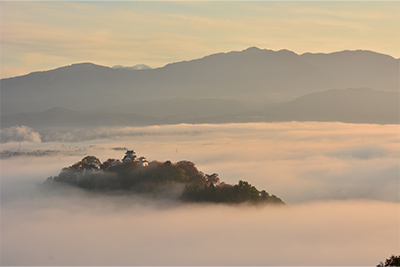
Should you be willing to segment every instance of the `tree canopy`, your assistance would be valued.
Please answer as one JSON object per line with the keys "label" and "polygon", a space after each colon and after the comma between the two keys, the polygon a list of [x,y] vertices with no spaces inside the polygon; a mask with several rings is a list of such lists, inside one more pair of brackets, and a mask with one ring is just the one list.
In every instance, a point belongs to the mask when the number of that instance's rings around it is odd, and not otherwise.
{"label": "tree canopy", "polygon": [[169,161],[164,162],[152,161],[149,165],[144,167],[136,162],[132,161],[128,162],[124,162],[114,159],[109,159],[103,162],[93,156],[86,156],[80,161],[68,167],[62,169],[59,175],[48,179],[48,182],[58,182],[71,184],[89,190],[105,191],[114,190],[122,190],[137,193],[152,193],[156,192],[165,185],[182,185],[183,189],[179,199],[185,202],[205,202],[228,203],[241,203],[245,202],[256,203],[263,203],[284,204],[282,200],[274,195],[271,195],[264,190],[259,191],[256,187],[245,181],[240,180],[237,185],[232,185],[221,182],[217,173],[210,174],[205,174],[197,169],[194,163],[186,160],[178,162],[174,164]]}
{"label": "tree canopy", "polygon": [[385,263],[381,262],[377,265],[376,265],[377,267],[396,266],[400,266],[400,255],[396,256],[395,255],[391,255],[391,257],[385,260]]}

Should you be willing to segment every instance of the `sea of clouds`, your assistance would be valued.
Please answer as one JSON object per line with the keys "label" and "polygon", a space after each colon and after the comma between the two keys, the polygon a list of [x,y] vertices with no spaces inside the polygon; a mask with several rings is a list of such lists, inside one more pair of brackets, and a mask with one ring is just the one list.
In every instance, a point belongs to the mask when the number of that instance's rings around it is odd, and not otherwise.
{"label": "sea of clouds", "polygon": [[[17,156],[1,159],[1,265],[8,265],[374,265],[400,250],[399,209],[399,125],[358,124],[303,122],[257,123],[206,125],[174,125],[139,127],[86,129],[58,132],[37,133],[32,129],[24,128],[34,138],[2,141],[1,150],[15,151],[52,150],[53,154],[39,156]],[[47,177],[57,175],[63,167],[71,165],[87,155],[94,155],[104,161],[110,158],[122,159],[124,152],[113,148],[124,147],[135,150],[139,156],[145,156],[149,160],[170,161],[191,160],[204,173],[218,173],[222,181],[235,184],[240,178],[283,199],[288,205],[284,207],[267,206],[263,207],[177,204],[169,200],[149,200],[137,196],[115,195],[100,195],[69,187],[50,187],[41,185]]]}

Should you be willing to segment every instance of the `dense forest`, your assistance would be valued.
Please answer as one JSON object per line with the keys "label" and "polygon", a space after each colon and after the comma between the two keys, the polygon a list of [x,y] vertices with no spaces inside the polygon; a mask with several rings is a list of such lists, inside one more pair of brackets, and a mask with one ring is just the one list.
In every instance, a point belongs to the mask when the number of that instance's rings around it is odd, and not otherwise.
{"label": "dense forest", "polygon": [[180,161],[175,164],[169,161],[163,162],[153,161],[149,163],[142,157],[140,161],[134,154],[129,157],[128,152],[123,160],[109,159],[104,162],[93,156],[87,156],[80,161],[68,167],[62,169],[58,176],[48,178],[46,183],[53,183],[57,182],[70,184],[88,190],[106,192],[119,190],[134,193],[151,195],[155,197],[164,190],[172,187],[180,189],[178,197],[180,201],[187,202],[241,203],[245,202],[254,203],[261,203],[284,204],[282,200],[275,195],[271,195],[264,190],[260,191],[249,183],[245,181],[240,181],[235,185],[228,184],[221,182],[218,174],[214,173],[210,175],[199,171],[193,162],[187,161]]}

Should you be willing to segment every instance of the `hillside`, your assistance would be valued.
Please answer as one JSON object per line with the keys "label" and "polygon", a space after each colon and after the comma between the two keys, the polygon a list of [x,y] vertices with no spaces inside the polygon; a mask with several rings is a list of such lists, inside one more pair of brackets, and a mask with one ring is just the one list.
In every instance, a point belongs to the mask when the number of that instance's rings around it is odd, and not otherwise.
{"label": "hillside", "polygon": [[[246,105],[234,100],[179,98],[168,100],[152,101],[135,104],[125,105],[99,112],[81,112],[58,108],[54,108],[41,112],[32,112],[1,116],[1,126],[5,128],[17,125],[23,125],[31,127],[37,130],[43,130],[49,128],[94,127],[131,126],[183,123],[223,123],[236,122],[307,121],[332,121],[354,123],[395,124],[400,123],[400,97],[398,92],[392,92],[378,91],[366,88],[359,89],[329,90],[323,92],[311,93],[291,101],[273,105],[262,105],[258,106]],[[131,111],[137,113],[127,113]]]}
{"label": "hillside", "polygon": [[356,88],[365,87],[388,91],[397,91],[399,87],[399,60],[386,55],[368,51],[345,51],[328,54],[307,54],[300,55],[287,50],[274,51],[253,47],[239,52],[220,53],[189,61],[169,64],[162,68],[137,70],[125,68],[111,68],[88,63],[75,64],[48,71],[35,72],[30,74],[1,80],[1,114],[13,114],[31,112],[41,112],[56,107],[79,111],[94,111],[145,102],[169,100],[180,97],[187,98],[197,98],[226,99],[256,104],[268,104],[272,102],[292,100],[303,95],[335,88]]}
{"label": "hillside", "polygon": [[261,121],[333,121],[355,123],[399,124],[400,120],[400,115],[399,111],[400,105],[400,99],[399,92],[386,92],[363,88],[351,89],[341,90],[335,89],[309,94],[294,100],[260,112],[252,113],[253,115],[257,115]]}
{"label": "hillside", "polygon": [[133,113],[129,114],[120,114],[99,112],[77,111],[57,107],[41,112],[31,112],[7,115],[1,115],[1,126],[4,128],[16,125],[23,125],[32,127],[36,129],[50,128],[89,127],[116,126],[141,125],[158,124],[159,120],[151,116]]}
{"label": "hillside", "polygon": [[148,163],[144,157],[137,158],[135,151],[127,151],[122,161],[114,159],[109,159],[103,163],[97,158],[93,156],[84,157],[81,161],[63,169],[58,176],[50,177],[46,180],[45,184],[49,185],[60,184],[66,184],[79,187],[86,190],[101,192],[135,193],[154,198],[171,198],[185,202],[207,202],[236,204],[240,203],[265,204],[284,204],[282,200],[274,195],[271,195],[264,190],[260,191],[246,181],[239,181],[237,185],[232,185],[221,182],[216,173],[210,175],[200,172],[193,163],[189,161],[180,161],[174,164],[169,161],[163,163],[155,161]]}

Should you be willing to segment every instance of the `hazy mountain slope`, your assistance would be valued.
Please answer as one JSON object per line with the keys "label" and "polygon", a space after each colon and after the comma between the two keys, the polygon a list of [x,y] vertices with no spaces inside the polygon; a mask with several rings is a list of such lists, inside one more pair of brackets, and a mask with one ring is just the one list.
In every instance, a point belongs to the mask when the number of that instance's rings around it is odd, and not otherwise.
{"label": "hazy mountain slope", "polygon": [[204,99],[182,98],[176,98],[169,100],[163,100],[129,104],[112,108],[105,108],[94,112],[90,111],[76,111],[60,108],[54,108],[41,112],[33,112],[4,115],[1,116],[1,127],[10,127],[16,125],[25,125],[38,129],[44,127],[75,127],[98,126],[119,126],[170,123],[191,122],[199,118],[206,118],[235,113],[247,112],[252,108],[237,101],[221,99]]}
{"label": "hazy mountain slope", "polygon": [[1,116],[2,128],[9,127],[16,125],[24,125],[32,127],[37,130],[45,129],[51,127],[91,127],[114,126],[129,126],[176,123],[218,123],[264,121],[334,121],[356,123],[394,124],[400,123],[399,112],[400,108],[399,93],[379,91],[368,89],[349,89],[339,90],[335,89],[309,94],[289,102],[280,104],[274,107],[259,111],[245,111],[251,109],[231,101],[224,104],[224,100],[208,99],[201,100],[180,98],[166,101],[151,102],[155,106],[154,110],[144,108],[142,114],[138,113],[148,103],[144,103],[142,107],[122,107],[118,110],[114,110],[98,112],[80,112],[57,108],[37,113],[25,113]]}
{"label": "hazy mountain slope", "polygon": [[149,116],[138,114],[120,114],[106,113],[84,112],[79,112],[61,108],[54,108],[41,112],[34,112],[5,115],[1,116],[1,128],[10,127],[16,125],[24,125],[32,127],[36,129],[41,129],[51,127],[90,127],[113,126],[127,126],[155,124],[159,123],[158,119]]}
{"label": "hazy mountain slope", "polygon": [[86,110],[103,105],[112,103],[117,104],[125,98],[131,98],[131,95],[127,95],[131,90],[136,71],[120,69],[113,69],[96,65],[89,63],[82,63],[43,72],[36,72],[23,76],[1,80],[1,105],[2,113],[9,113],[39,111],[43,111],[52,107],[57,106],[71,109]]}
{"label": "hazy mountain slope", "polygon": [[253,109],[251,105],[243,103],[239,101],[228,99],[206,98],[177,97],[177,98],[137,102],[101,109],[102,112],[113,113],[138,113],[161,118],[168,116],[173,116],[200,117],[234,113],[245,112]]}
{"label": "hazy mountain slope", "polygon": [[[182,86],[175,89],[175,93],[184,95],[190,92],[192,96],[200,97],[204,96],[225,97],[229,96],[235,99],[258,100],[267,100],[274,97],[287,94],[292,97],[293,91],[301,94],[305,83],[308,87],[314,83],[319,89],[322,84],[319,78],[315,79],[317,77],[324,77],[325,81],[334,82],[334,80],[322,73],[315,67],[301,60],[298,55],[292,52],[284,50],[276,52],[268,50],[261,50],[257,48],[250,48],[241,52],[234,52],[217,54],[209,56],[196,60],[171,64],[159,70],[165,76],[170,77],[171,80],[178,80]],[[303,83],[298,83],[299,80],[303,80]],[[175,74],[180,73],[180,78]]]}
{"label": "hazy mountain slope", "polygon": [[322,68],[326,72],[331,73],[336,79],[340,79],[341,83],[346,83],[348,88],[361,88],[361,87],[378,89],[386,91],[394,91],[399,90],[399,72],[400,60],[392,58],[391,56],[385,55],[370,51],[356,50],[358,51],[345,51],[328,54],[315,54],[307,53],[300,56],[303,60],[315,66]]}
{"label": "hazy mountain slope", "polygon": [[314,93],[306,95],[295,100],[264,111],[252,114],[260,116],[261,120],[272,121],[335,121],[357,123],[399,124],[400,114],[399,92],[386,92],[369,89],[353,89],[337,90],[333,89],[327,91]]}
{"label": "hazy mountain slope", "polygon": [[366,87],[378,88],[382,90],[395,91],[399,89],[399,61],[389,56],[367,51],[347,51],[328,54],[308,54],[298,55],[287,50],[275,51],[258,49],[253,47],[240,52],[221,53],[190,61],[170,64],[162,68],[145,70],[115,69],[100,66],[89,63],[76,64],[49,71],[37,72],[22,76],[1,80],[1,114],[8,114],[26,112],[39,112],[56,106],[76,110],[95,110],[108,106],[120,106],[129,103],[168,99],[179,97],[204,98],[225,98],[263,103],[273,100],[290,100],[308,93],[335,88]]}

